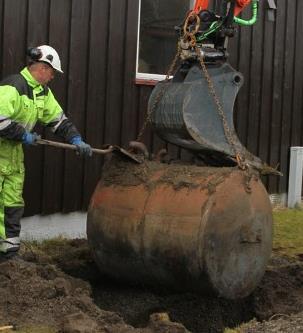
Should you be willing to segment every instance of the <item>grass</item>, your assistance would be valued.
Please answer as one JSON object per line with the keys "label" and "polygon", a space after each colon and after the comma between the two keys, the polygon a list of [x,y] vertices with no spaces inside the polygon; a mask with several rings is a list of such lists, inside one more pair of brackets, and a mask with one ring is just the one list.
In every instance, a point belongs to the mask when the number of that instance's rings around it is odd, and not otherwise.
{"label": "grass", "polygon": [[74,262],[77,260],[79,263],[88,261],[92,260],[87,242],[83,239],[73,240],[69,240],[62,237],[59,237],[51,239],[45,240],[43,242],[33,241],[28,242],[23,240],[21,248],[21,253],[25,253],[34,255],[35,257],[45,261],[49,263],[56,263],[67,262],[70,260]]}
{"label": "grass", "polygon": [[273,212],[274,222],[274,232],[273,249],[275,253],[292,257],[296,257],[299,255],[303,255],[303,210],[299,209],[285,209],[283,210],[278,210]]}

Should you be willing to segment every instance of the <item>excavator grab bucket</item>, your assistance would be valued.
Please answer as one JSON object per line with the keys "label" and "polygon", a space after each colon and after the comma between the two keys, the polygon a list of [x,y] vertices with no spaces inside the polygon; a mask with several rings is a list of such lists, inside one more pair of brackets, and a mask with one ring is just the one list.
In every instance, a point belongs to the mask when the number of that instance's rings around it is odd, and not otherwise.
{"label": "excavator grab bucket", "polygon": [[227,62],[219,65],[214,65],[208,66],[208,72],[214,88],[216,97],[217,97],[225,115],[220,114],[218,107],[210,90],[209,83],[198,65],[192,66],[185,75],[182,70],[178,70],[172,80],[161,82],[156,86],[151,95],[148,106],[154,131],[165,141],[192,151],[204,158],[211,165],[229,165],[236,157],[236,152],[257,163],[262,163],[258,158],[249,153],[239,140],[234,129],[233,118],[233,110],[236,97],[244,81],[242,74],[236,71]]}

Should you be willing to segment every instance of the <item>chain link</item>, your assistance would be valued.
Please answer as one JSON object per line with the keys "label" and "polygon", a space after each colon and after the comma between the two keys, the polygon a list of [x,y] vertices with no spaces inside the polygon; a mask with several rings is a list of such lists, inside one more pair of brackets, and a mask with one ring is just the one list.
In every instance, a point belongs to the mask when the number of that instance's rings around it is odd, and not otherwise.
{"label": "chain link", "polygon": [[241,170],[245,170],[247,168],[247,164],[245,163],[245,159],[239,151],[238,151],[235,143],[233,134],[228,124],[224,110],[220,100],[217,94],[212,80],[207,69],[202,55],[198,46],[195,46],[195,51],[199,61],[202,71],[207,82],[209,91],[216,105],[218,114],[221,119],[224,131],[225,137],[228,143],[233,151],[234,155],[235,155],[238,166]]}

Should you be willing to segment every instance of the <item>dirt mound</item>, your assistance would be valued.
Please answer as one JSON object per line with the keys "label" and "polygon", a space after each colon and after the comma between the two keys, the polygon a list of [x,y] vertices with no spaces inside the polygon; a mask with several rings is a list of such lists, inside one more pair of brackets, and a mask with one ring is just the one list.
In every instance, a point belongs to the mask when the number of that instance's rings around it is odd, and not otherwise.
{"label": "dirt mound", "polygon": [[271,263],[259,287],[253,294],[253,302],[255,315],[258,320],[254,320],[241,326],[241,332],[246,333],[264,332],[269,333],[281,332],[286,333],[303,332],[303,264],[299,256],[297,260],[291,260],[285,257],[280,257],[274,256]]}
{"label": "dirt mound", "polygon": [[0,264],[0,326],[12,325],[17,329],[23,329],[27,327],[40,327],[40,332],[52,329],[54,330],[50,332],[83,333],[113,332],[117,333],[140,332],[144,333],[159,332],[187,332],[185,328],[180,324],[170,322],[169,317],[161,318],[152,317],[147,327],[143,329],[136,329],[126,324],[120,316],[112,312],[102,310],[96,306],[90,296],[92,292],[91,288],[88,282],[67,275],[51,264],[47,264],[35,263],[18,259],[20,260],[12,260]]}
{"label": "dirt mound", "polygon": [[286,258],[274,257],[260,285],[254,293],[254,307],[257,318],[261,320],[265,320],[277,315],[291,315],[303,311],[303,264],[299,261],[290,261]]}
{"label": "dirt mound", "polygon": [[254,333],[258,332],[275,333],[279,332],[288,333],[303,332],[303,311],[298,314],[294,315],[278,315],[274,317],[270,320],[261,322],[254,321],[246,325],[243,325],[241,332],[246,333]]}
{"label": "dirt mound", "polygon": [[13,325],[18,332],[39,333],[96,333],[100,332],[113,333],[216,333],[223,332],[226,327],[237,328],[235,332],[249,333],[262,332],[299,332],[303,330],[303,264],[301,260],[292,260],[282,257],[273,257],[259,288],[248,298],[236,301],[230,301],[193,294],[171,294],[136,286],[126,286],[103,277],[98,273],[85,240],[64,241],[60,240],[42,245],[23,247],[23,261],[13,261],[0,264],[0,326]]}
{"label": "dirt mound", "polygon": [[119,324],[123,323],[122,319],[113,313],[108,313],[97,308],[93,303],[90,297],[91,289],[87,282],[67,276],[52,265],[40,265],[20,260],[11,260],[7,262],[0,264],[0,309],[2,318],[8,323],[18,327],[23,325],[38,324],[44,325],[46,322],[49,327],[57,328],[59,323],[64,323],[64,317],[74,313],[78,313],[84,311],[88,317],[95,318],[101,325],[104,318],[109,322]]}

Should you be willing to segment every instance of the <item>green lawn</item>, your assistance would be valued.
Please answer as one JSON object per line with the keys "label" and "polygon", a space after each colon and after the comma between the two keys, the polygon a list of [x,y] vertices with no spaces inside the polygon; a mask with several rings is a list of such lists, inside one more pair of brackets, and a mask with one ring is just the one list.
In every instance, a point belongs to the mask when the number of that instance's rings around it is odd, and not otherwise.
{"label": "green lawn", "polygon": [[303,255],[303,210],[293,209],[286,209],[274,211],[273,215],[274,219],[274,235],[273,248],[274,252],[289,256],[294,257],[298,255]]}

